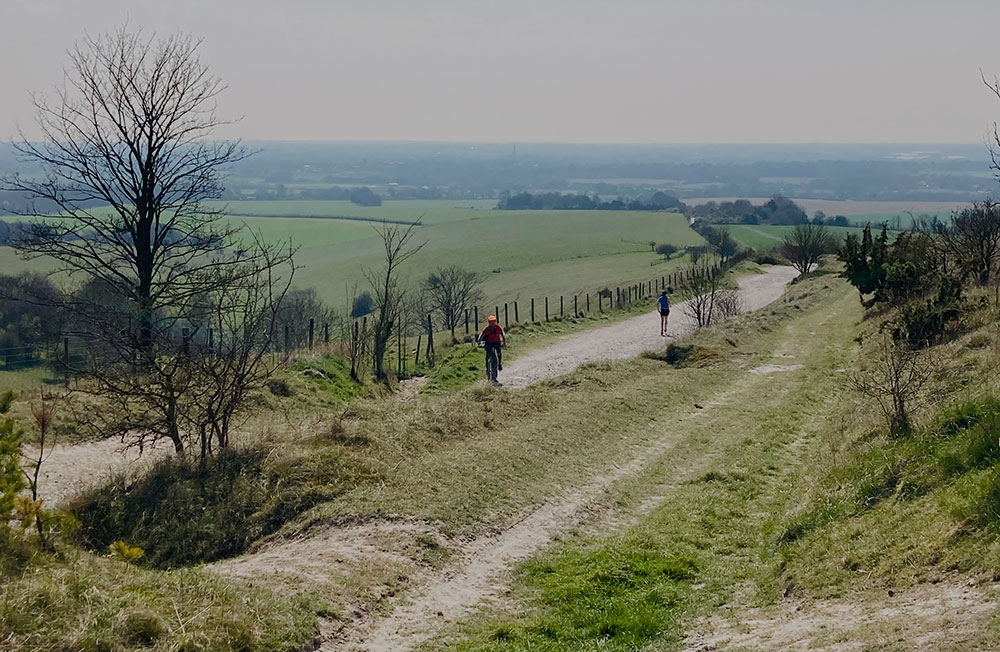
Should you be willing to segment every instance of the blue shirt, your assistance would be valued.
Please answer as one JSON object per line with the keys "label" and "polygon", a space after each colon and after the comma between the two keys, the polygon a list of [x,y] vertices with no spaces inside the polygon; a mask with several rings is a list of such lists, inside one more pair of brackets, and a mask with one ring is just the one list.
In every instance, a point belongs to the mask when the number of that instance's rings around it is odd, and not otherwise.
{"label": "blue shirt", "polygon": [[658,300],[660,310],[669,310],[669,302],[666,296],[661,295]]}

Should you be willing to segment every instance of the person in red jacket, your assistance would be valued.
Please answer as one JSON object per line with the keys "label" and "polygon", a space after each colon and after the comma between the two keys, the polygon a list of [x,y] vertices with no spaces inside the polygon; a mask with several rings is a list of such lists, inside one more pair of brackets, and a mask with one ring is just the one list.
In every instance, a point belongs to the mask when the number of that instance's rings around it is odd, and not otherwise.
{"label": "person in red jacket", "polygon": [[477,343],[482,341],[485,345],[487,360],[492,350],[496,353],[498,364],[498,371],[502,370],[502,360],[501,349],[506,347],[506,337],[503,329],[499,324],[495,315],[489,315],[487,320],[488,324],[481,333],[476,338]]}

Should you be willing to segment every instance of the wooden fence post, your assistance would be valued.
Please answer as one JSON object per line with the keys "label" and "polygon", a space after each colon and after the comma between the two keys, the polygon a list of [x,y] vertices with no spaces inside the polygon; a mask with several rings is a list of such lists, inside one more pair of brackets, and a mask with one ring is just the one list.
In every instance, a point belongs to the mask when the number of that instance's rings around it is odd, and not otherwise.
{"label": "wooden fence post", "polygon": [[579,314],[577,300],[578,299],[577,295],[574,295],[574,318],[580,317],[579,316]]}
{"label": "wooden fence post", "polygon": [[560,318],[564,318],[564,299],[563,295],[560,295]]}
{"label": "wooden fence post", "polygon": [[588,292],[586,295],[586,313],[589,314],[590,312],[590,297]]}
{"label": "wooden fence post", "polygon": [[427,331],[428,337],[426,354],[425,357],[429,366],[434,367],[434,347],[433,328],[431,315],[427,314]]}
{"label": "wooden fence post", "polygon": [[419,362],[419,356],[421,348],[422,338],[422,334],[418,334],[418,339],[415,351],[414,363],[415,367]]}
{"label": "wooden fence post", "polygon": [[309,322],[308,337],[308,346],[311,350],[314,346],[314,328],[315,324],[314,322],[314,318],[310,318]]}
{"label": "wooden fence post", "polygon": [[479,325],[479,321],[478,306],[474,306],[474,319],[475,331],[477,334],[480,332]]}
{"label": "wooden fence post", "polygon": [[519,323],[518,305],[518,301],[514,301],[514,314],[515,320],[514,318],[515,323]]}
{"label": "wooden fence post", "polygon": [[530,317],[530,321],[533,322],[535,321],[535,300],[533,297],[531,300]]}
{"label": "wooden fence post", "polygon": [[63,351],[64,373],[64,385],[68,387],[69,385],[69,338],[64,336],[63,341]]}
{"label": "wooden fence post", "polygon": [[354,320],[353,327],[353,333],[351,345],[351,375],[352,379],[357,379],[357,355],[360,349],[359,326],[358,322]]}
{"label": "wooden fence post", "polygon": [[508,309],[508,305],[505,301],[504,308],[504,329],[509,328]]}
{"label": "wooden fence post", "polygon": [[465,334],[468,335],[469,333],[469,313],[468,309],[465,309]]}
{"label": "wooden fence post", "polygon": [[329,323],[327,322],[325,323],[324,324],[324,342],[325,344],[329,344],[330,340],[330,336]]}
{"label": "wooden fence post", "polygon": [[545,321],[548,322],[549,320],[549,304],[548,297],[545,297]]}
{"label": "wooden fence post", "polygon": [[288,324],[285,324],[284,329],[284,348],[286,353],[290,351],[290,329]]}

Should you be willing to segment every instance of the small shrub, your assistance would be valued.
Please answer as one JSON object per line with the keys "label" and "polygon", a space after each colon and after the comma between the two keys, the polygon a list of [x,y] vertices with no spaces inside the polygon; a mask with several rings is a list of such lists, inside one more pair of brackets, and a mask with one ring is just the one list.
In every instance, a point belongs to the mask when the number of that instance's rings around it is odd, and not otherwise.
{"label": "small shrub", "polygon": [[0,576],[5,577],[18,573],[25,569],[37,552],[37,547],[30,541],[6,525],[0,525]]}
{"label": "small shrub", "polygon": [[137,562],[144,556],[144,552],[142,548],[137,546],[132,546],[122,540],[118,540],[111,543],[108,547],[109,556],[128,563],[133,563]]}
{"label": "small shrub", "polygon": [[271,394],[280,397],[288,397],[292,396],[292,391],[286,380],[280,379],[272,379],[268,381],[267,386]]}
{"label": "small shrub", "polygon": [[82,522],[76,538],[91,549],[107,549],[118,541],[128,541],[142,549],[148,563],[158,568],[170,568],[225,558],[244,552],[253,541],[274,531],[288,520],[316,504],[335,497],[351,486],[353,475],[340,452],[334,449],[317,451],[303,457],[275,458],[268,450],[258,449],[244,452],[228,451],[202,463],[184,460],[166,460],[158,464],[141,480],[129,484],[122,479],[82,494],[70,506],[70,512]]}
{"label": "small shrub", "polygon": [[976,349],[988,347],[992,342],[992,338],[984,333],[975,333],[969,340],[967,347],[971,349]]}
{"label": "small shrub", "polygon": [[893,334],[894,340],[905,341],[913,349],[921,349],[937,343],[941,340],[950,324],[960,319],[964,302],[961,285],[953,279],[944,278],[940,282],[937,297],[924,301],[913,301],[904,305],[900,311]]}
{"label": "small shrub", "polygon": [[124,617],[124,621],[121,626],[121,636],[126,642],[136,645],[147,647],[154,645],[166,632],[166,628],[163,622],[156,614],[144,611],[130,613]]}
{"label": "small shrub", "polygon": [[677,368],[694,367],[701,367],[709,365],[718,358],[717,352],[698,345],[684,345],[671,343],[663,354],[647,353],[644,357],[664,361]]}

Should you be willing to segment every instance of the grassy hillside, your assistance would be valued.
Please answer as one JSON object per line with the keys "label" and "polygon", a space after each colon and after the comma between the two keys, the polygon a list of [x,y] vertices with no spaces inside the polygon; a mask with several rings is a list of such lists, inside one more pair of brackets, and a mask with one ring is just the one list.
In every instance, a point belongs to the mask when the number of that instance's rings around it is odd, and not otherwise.
{"label": "grassy hillside", "polygon": [[[140,483],[116,483],[91,496],[79,512],[87,534],[104,527],[95,552],[114,539],[144,536],[146,555],[138,568],[60,544],[63,555],[9,563],[3,594],[9,639],[22,647],[33,641],[107,641],[111,649],[132,650],[144,645],[124,622],[163,623],[153,649],[172,649],[183,639],[170,620],[203,613],[186,632],[207,650],[266,649],[276,641],[303,640],[318,624],[347,631],[377,614],[387,614],[417,587],[472,553],[466,543],[492,539],[541,506],[579,501],[577,516],[546,524],[557,533],[548,545],[514,570],[512,593],[451,627],[424,623],[438,634],[425,649],[491,650],[673,649],[693,625],[710,616],[781,604],[791,594],[804,606],[841,595],[863,600],[958,573],[1000,573],[997,532],[998,390],[990,374],[998,346],[992,306],[977,304],[957,338],[943,345],[936,397],[919,415],[919,433],[907,442],[884,438],[879,421],[847,381],[878,327],[863,319],[855,291],[841,279],[821,274],[792,286],[786,301],[730,323],[700,331],[666,353],[635,360],[589,365],[565,377],[513,393],[477,386],[421,392],[400,401],[347,392],[306,360],[285,372],[286,389],[256,398],[264,409],[241,429],[241,454],[218,466],[175,472],[160,465]],[[74,597],[66,559],[112,602],[136,605],[109,621]],[[216,562],[206,570],[151,570],[215,558],[219,541],[235,542],[216,514],[241,513],[238,558]],[[253,591],[258,622],[243,643],[232,638],[239,616],[221,614],[247,591]],[[44,624],[31,611],[42,593],[60,595],[60,617]],[[989,649],[998,639],[985,627],[960,647],[934,649]],[[886,647],[882,630],[862,634],[872,650]],[[169,602],[179,595],[186,601],[176,617]],[[119,528],[153,519],[132,533]]]}

